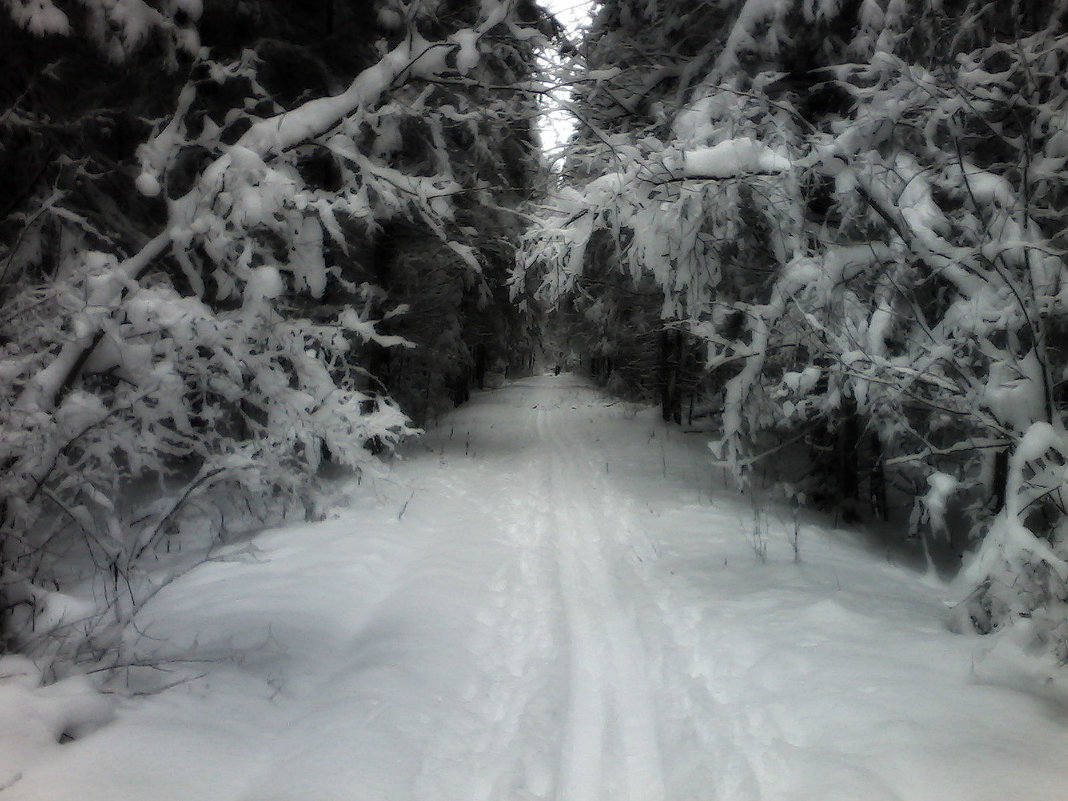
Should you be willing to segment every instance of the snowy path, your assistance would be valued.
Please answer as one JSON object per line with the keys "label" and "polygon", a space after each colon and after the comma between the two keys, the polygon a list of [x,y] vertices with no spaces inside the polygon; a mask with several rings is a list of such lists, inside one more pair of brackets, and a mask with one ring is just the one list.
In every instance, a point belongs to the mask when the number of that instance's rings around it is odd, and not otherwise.
{"label": "snowy path", "polygon": [[[591,457],[590,448],[573,431],[566,439],[545,410],[538,413],[538,427],[549,453],[544,462],[546,487],[535,500],[541,516],[538,522],[555,546],[566,625],[569,660],[568,704],[560,760],[559,797],[591,800],[602,797],[655,801],[664,797],[660,748],[656,725],[657,715],[645,668],[649,660],[631,608],[623,603],[610,570],[619,557],[613,550],[614,534],[626,530],[625,503],[603,487],[600,468]],[[615,731],[606,731],[613,721]]]}
{"label": "snowy path", "polygon": [[326,523],[271,531],[171,586],[146,610],[136,651],[168,672],[143,667],[128,672],[134,689],[190,680],[126,703],[114,723],[83,739],[44,753],[0,797],[34,801],[616,801],[1053,801],[1068,799],[1068,702],[1042,663],[1003,643],[949,634],[941,624],[942,590],[866,551],[849,535],[800,522],[802,562],[793,561],[790,512],[773,507],[761,512],[717,483],[706,463],[703,443],[623,404],[608,404],[578,380],[564,376],[529,379],[480,396],[416,446],[386,479],[353,490],[355,504]]}

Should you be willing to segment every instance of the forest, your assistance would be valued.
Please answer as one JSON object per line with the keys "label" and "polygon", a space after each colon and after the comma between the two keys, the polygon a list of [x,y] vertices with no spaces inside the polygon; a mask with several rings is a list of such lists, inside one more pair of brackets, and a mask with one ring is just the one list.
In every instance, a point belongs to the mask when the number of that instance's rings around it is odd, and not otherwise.
{"label": "forest", "polygon": [[[768,482],[786,501],[964,558],[952,627],[987,634],[1025,619],[1037,646],[1068,662],[1068,169],[1068,1],[1046,0],[599,0],[577,36],[533,0],[0,0],[0,359],[0,602],[4,653],[26,653],[58,674],[111,657],[140,610],[187,566],[163,571],[159,556],[286,520],[322,520],[324,494],[336,476],[378,476],[401,443],[419,437],[475,390],[555,365],[590,376],[612,396],[660,406],[664,421],[706,436],[708,469],[727,468],[740,488]],[[575,132],[551,160],[542,151],[538,119],[564,87]]]}

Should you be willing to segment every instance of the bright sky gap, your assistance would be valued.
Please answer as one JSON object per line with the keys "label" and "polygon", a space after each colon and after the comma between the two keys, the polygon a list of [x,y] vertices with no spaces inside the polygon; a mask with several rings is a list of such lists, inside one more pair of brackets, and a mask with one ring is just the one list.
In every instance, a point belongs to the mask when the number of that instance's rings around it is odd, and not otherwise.
{"label": "bright sky gap", "polygon": [[[574,129],[575,119],[562,107],[570,98],[570,89],[562,88],[552,92],[552,98],[542,100],[549,109],[548,113],[539,118],[539,124],[543,150],[551,163],[561,156],[561,149],[570,137]],[[593,2],[575,2],[575,0],[543,0],[542,4],[564,25],[571,38],[577,38],[581,28],[588,24],[593,10]]]}

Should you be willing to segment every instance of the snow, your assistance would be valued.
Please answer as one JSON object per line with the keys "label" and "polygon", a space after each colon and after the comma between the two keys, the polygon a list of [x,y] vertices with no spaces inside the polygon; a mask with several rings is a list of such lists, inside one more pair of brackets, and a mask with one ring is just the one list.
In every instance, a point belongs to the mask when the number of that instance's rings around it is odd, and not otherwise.
{"label": "snow", "polygon": [[34,35],[42,37],[49,35],[67,35],[71,32],[69,20],[65,13],[55,6],[52,0],[32,0],[31,2],[7,3],[7,10],[12,16],[16,24],[26,28]]}
{"label": "snow", "polygon": [[755,38],[763,32],[767,39],[779,38],[774,35],[782,32],[781,25],[785,5],[778,0],[745,0],[740,9],[722,50],[717,57],[716,72],[722,74],[738,66],[739,55],[749,50],[759,52],[759,41]]}
{"label": "snow", "polygon": [[465,29],[458,32],[451,37],[452,41],[459,47],[456,57],[456,69],[459,74],[466,76],[478,65],[480,58],[477,46],[478,38],[477,32],[469,29]]}
{"label": "snow", "polygon": [[198,20],[201,16],[203,12],[203,0],[175,0],[175,7],[185,12],[190,19],[194,20]]}
{"label": "snow", "polygon": [[945,517],[949,498],[959,488],[959,481],[954,477],[943,472],[935,471],[927,476],[928,490],[923,500],[932,529],[937,532],[942,532],[946,531]]}
{"label": "snow", "polygon": [[325,291],[327,280],[327,269],[324,257],[324,238],[322,225],[315,217],[307,216],[300,223],[300,232],[294,243],[289,268],[294,273],[298,289],[307,291],[313,298],[320,299]]}
{"label": "snow", "polygon": [[1027,431],[1031,424],[1045,418],[1044,382],[1042,376],[1042,366],[1033,350],[1013,361],[995,361],[991,364],[987,381],[982,394],[983,401],[999,421],[1010,426],[1017,431]]}
{"label": "snow", "polygon": [[277,268],[266,266],[262,266],[251,270],[244,289],[244,302],[246,306],[263,306],[265,300],[277,298],[283,293],[285,286],[284,282]]}
{"label": "snow", "polygon": [[[861,537],[780,506],[759,492],[739,497],[709,465],[704,440],[663,424],[652,410],[602,399],[583,380],[566,375],[528,378],[482,394],[411,446],[383,477],[339,489],[327,521],[270,531],[229,547],[158,593],[127,636],[129,667],[115,677],[130,697],[119,705],[115,721],[62,746],[54,741],[68,724],[36,682],[0,681],[0,702],[14,692],[26,713],[0,715],[0,739],[20,734],[34,719],[47,722],[30,739],[4,740],[5,798],[14,801],[288,801],[619,800],[642,801],[1018,801],[1063,798],[1068,688],[1054,666],[1025,651],[1026,621],[997,638],[955,635],[945,629],[944,588],[866,546]],[[106,710],[88,710],[82,684],[68,708],[97,724]]]}
{"label": "snow", "polygon": [[158,177],[148,172],[142,172],[135,181],[135,186],[140,193],[146,197],[157,197],[160,193],[162,189],[159,182]]}
{"label": "snow", "polygon": [[89,680],[77,675],[42,688],[42,672],[26,657],[9,655],[0,658],[0,737],[0,792],[19,781],[23,771],[31,764],[59,754],[58,739],[65,733],[85,733],[110,721],[114,712],[112,700],[98,693]]}
{"label": "snow", "polygon": [[736,177],[750,173],[776,173],[788,171],[792,166],[789,159],[766,146],[748,137],[740,137],[721,142],[715,145],[686,151],[682,154],[682,176],[692,178],[725,178]]}

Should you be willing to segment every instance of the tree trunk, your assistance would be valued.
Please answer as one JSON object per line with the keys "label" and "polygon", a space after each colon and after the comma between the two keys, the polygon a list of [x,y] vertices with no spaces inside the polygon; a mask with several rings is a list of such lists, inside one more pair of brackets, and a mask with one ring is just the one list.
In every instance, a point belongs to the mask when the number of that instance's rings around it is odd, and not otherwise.
{"label": "tree trunk", "polygon": [[869,476],[869,499],[871,511],[873,518],[886,522],[889,518],[887,504],[886,484],[882,443],[877,433],[872,433],[870,439],[872,459],[872,464]]}
{"label": "tree trunk", "polygon": [[843,418],[834,433],[835,474],[836,484],[840,492],[838,504],[842,512],[843,519],[848,522],[854,522],[858,519],[859,483],[859,465],[858,452],[860,427],[855,402],[851,399],[844,399],[842,408]]}
{"label": "tree trunk", "polygon": [[485,389],[485,381],[488,365],[487,348],[483,343],[475,344],[473,357],[474,363],[474,375],[477,388],[481,390]]}
{"label": "tree trunk", "polygon": [[995,456],[991,504],[993,514],[998,514],[1005,507],[1009,467],[1009,448],[997,450]]}
{"label": "tree trunk", "polygon": [[663,329],[660,338],[660,374],[659,379],[662,417],[665,422],[673,421],[681,426],[682,420],[682,410],[680,384],[680,369],[682,361],[683,335],[679,329]]}

